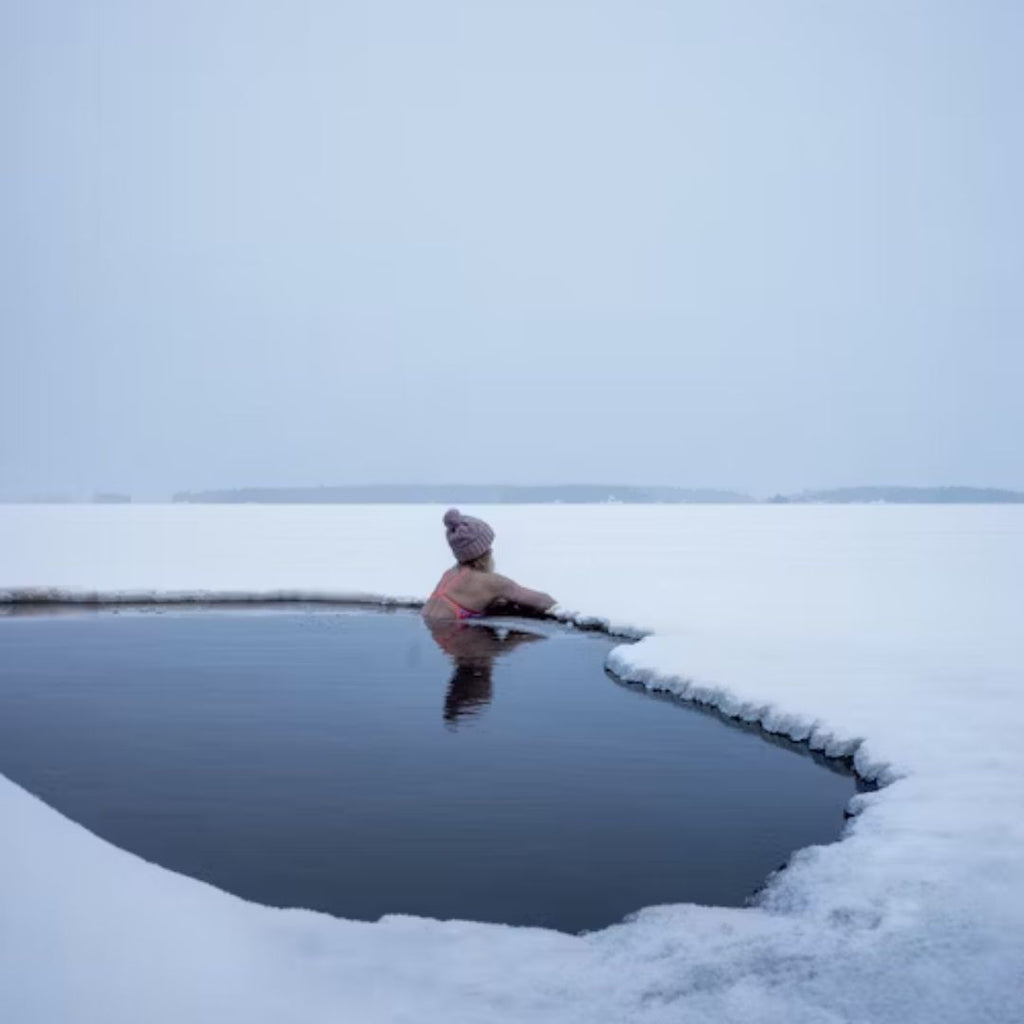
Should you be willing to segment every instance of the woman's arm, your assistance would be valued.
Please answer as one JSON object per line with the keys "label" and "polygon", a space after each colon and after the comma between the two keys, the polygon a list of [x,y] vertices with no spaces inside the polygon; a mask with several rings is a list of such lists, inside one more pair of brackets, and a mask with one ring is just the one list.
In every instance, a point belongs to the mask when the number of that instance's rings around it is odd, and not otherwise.
{"label": "woman's arm", "polygon": [[557,603],[551,595],[524,587],[505,577],[498,574],[491,574],[493,583],[494,593],[492,600],[503,601],[541,612],[545,612]]}

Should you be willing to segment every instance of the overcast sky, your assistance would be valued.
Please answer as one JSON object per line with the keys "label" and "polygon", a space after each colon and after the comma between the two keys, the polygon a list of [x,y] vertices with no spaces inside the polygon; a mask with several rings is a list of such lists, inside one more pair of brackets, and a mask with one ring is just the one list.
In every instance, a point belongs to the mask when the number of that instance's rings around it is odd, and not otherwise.
{"label": "overcast sky", "polygon": [[759,492],[862,483],[1024,485],[1024,115],[1024,5],[1007,0],[777,0],[434,0],[0,1],[0,404],[0,495],[117,489],[148,497],[213,486],[386,482],[618,482],[741,487]]}

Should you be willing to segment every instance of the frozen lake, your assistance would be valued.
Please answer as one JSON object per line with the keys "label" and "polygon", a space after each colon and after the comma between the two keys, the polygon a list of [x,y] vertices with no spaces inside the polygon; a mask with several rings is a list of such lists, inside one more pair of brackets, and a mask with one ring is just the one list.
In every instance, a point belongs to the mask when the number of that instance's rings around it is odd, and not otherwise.
{"label": "frozen lake", "polygon": [[[800,849],[750,907],[707,906],[683,902],[649,908],[625,923],[579,936],[541,929],[391,915],[374,924],[258,905],[144,862],[80,828],[5,777],[0,779],[1,1019],[136,1024],[140,1005],[153,1022],[245,1020],[265,1024],[299,1016],[311,1022],[408,1019],[504,1024],[677,1024],[678,1020],[779,1022],[1016,1022],[1024,983],[1024,835],[1018,810],[1024,795],[1024,645],[1024,508],[1017,506],[763,506],[500,506],[463,509],[492,522],[499,570],[554,594],[568,611],[650,631],[642,641],[613,649],[610,662],[619,673],[828,752],[849,757],[882,788],[855,796],[842,840]],[[331,594],[423,598],[447,564],[439,507],[51,506],[0,508],[0,593],[7,597],[243,596]],[[435,681],[425,712],[438,740],[472,743],[510,708],[500,675],[474,723],[449,732],[444,719],[446,675]],[[632,874],[671,854],[661,842],[635,846]],[[617,697],[659,711],[659,722],[681,718],[679,711],[625,691]],[[554,641],[522,647],[511,660]]]}

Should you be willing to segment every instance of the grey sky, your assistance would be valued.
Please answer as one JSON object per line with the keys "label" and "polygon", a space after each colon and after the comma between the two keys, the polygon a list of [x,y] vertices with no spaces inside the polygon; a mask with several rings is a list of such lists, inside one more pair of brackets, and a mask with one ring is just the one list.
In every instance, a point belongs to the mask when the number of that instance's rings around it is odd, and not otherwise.
{"label": "grey sky", "polygon": [[191,487],[404,481],[670,483],[770,490],[871,482],[1023,485],[1024,268],[1024,3],[996,2],[580,0],[373,0],[0,2],[0,396],[7,425],[0,438],[0,494],[121,489],[152,497]]}

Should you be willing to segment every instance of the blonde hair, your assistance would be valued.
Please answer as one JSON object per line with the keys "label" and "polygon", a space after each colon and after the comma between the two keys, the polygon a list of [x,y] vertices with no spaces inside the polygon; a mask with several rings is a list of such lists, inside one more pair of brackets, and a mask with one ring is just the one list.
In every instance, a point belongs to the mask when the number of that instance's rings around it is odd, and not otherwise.
{"label": "blonde hair", "polygon": [[467,561],[461,564],[465,566],[478,571],[490,572],[494,570],[494,563],[493,552],[489,550],[476,558]]}

